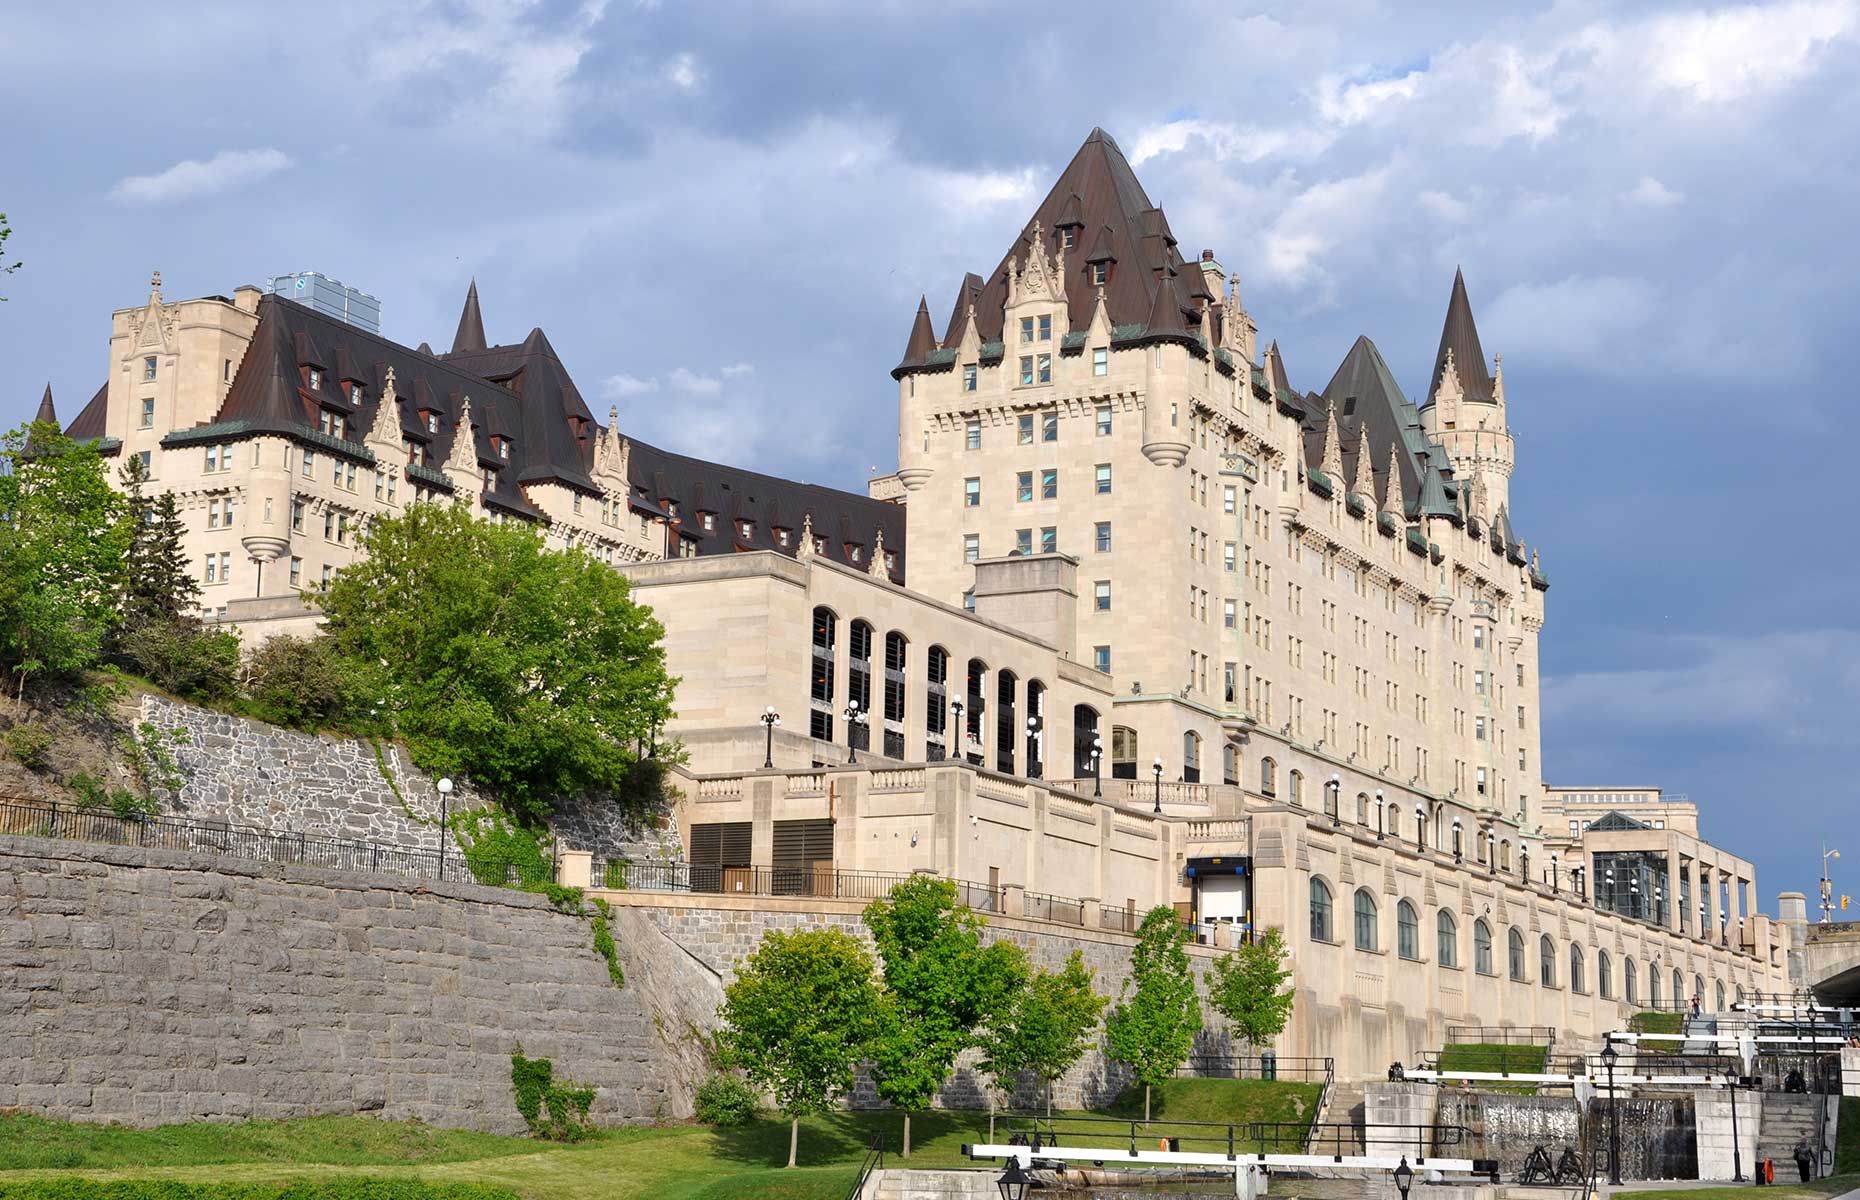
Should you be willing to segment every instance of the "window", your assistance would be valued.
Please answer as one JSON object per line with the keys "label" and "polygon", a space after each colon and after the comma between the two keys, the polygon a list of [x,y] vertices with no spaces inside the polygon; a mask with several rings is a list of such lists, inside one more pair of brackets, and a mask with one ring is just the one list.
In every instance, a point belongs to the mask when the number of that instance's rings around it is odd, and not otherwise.
{"label": "window", "polygon": [[1036,356],[1036,371],[1037,381],[1042,384],[1051,383],[1051,355],[1044,353]]}
{"label": "window", "polygon": [[1015,538],[1015,546],[1014,553],[1023,556],[1032,554],[1032,529],[1016,529]]}
{"label": "window", "polygon": [[965,507],[979,507],[981,502],[981,485],[978,477],[969,477],[964,480],[964,501]]}
{"label": "window", "polygon": [[1033,498],[1033,475],[1031,471],[1017,472],[1016,481],[1016,502],[1030,502]]}
{"label": "window", "polygon": [[1228,572],[1236,571],[1237,564],[1237,547],[1235,542],[1227,542],[1223,543],[1222,557],[1223,569]]}
{"label": "window", "polygon": [[1108,348],[1093,348],[1092,355],[1093,375],[1097,377],[1103,377],[1108,375]]}
{"label": "window", "polygon": [[291,509],[291,526],[294,531],[302,532],[304,528],[305,501],[299,499],[293,499]]}
{"label": "window", "polygon": [[152,466],[152,451],[145,450],[138,452],[135,457],[140,466],[141,477],[145,479],[150,478]]}
{"label": "window", "polygon": [[223,360],[223,381],[229,381],[232,379],[233,367],[233,361],[230,358]]}
{"label": "window", "polygon": [[289,585],[294,588],[301,587],[302,558],[293,555],[290,560],[289,571]]}
{"label": "window", "polygon": [[148,355],[143,361],[144,372],[143,381],[154,381],[157,376],[157,357]]}
{"label": "window", "polygon": [[1309,888],[1310,940],[1322,942],[1334,942],[1332,923],[1332,897],[1330,889],[1321,878],[1312,875]]}
{"label": "window", "polygon": [[1020,385],[1029,386],[1035,382],[1035,358],[1031,355],[1024,355],[1019,357]]}
{"label": "window", "polygon": [[315,471],[315,457],[313,452],[307,449],[302,452],[301,469],[302,476],[306,478],[313,478]]}
{"label": "window", "polygon": [[1475,970],[1480,974],[1489,975],[1495,974],[1493,962],[1493,946],[1490,926],[1482,918],[1474,923]]}
{"label": "window", "polygon": [[1456,968],[1458,965],[1457,952],[1457,928],[1455,919],[1449,909],[1441,908],[1437,915],[1437,961],[1441,967]]}
{"label": "window", "polygon": [[1236,487],[1226,484],[1223,488],[1223,513],[1231,515],[1237,512],[1237,504]]}
{"label": "window", "polygon": [[1017,444],[1025,445],[1032,444],[1034,440],[1034,418],[1032,414],[1023,414],[1018,417],[1017,424]]}
{"label": "window", "polygon": [[1419,961],[1418,915],[1412,904],[1404,898],[1398,904],[1397,912],[1398,924],[1398,953],[1401,958]]}
{"label": "window", "polygon": [[1045,554],[1052,554],[1057,552],[1056,535],[1056,527],[1041,527],[1040,544],[1040,553]]}
{"label": "window", "polygon": [[1557,958],[1554,943],[1547,934],[1540,937],[1540,981],[1543,987],[1556,987],[1556,964]]}
{"label": "window", "polygon": [[1112,469],[1110,464],[1097,464],[1094,468],[1094,488],[1095,494],[1103,495],[1112,493]]}
{"label": "window", "polygon": [[1276,795],[1276,761],[1270,757],[1265,757],[1261,759],[1260,770],[1260,794],[1270,797]]}
{"label": "window", "polygon": [[1102,612],[1111,610],[1111,582],[1104,580],[1094,581],[1094,611]]}
{"label": "window", "polygon": [[1111,648],[1107,644],[1093,647],[1093,660],[1095,669],[1104,673],[1109,673],[1111,669]]}
{"label": "window", "polygon": [[1111,522],[1102,521],[1094,523],[1094,551],[1100,553],[1109,552],[1112,547],[1112,529]]}
{"label": "window", "polygon": [[1034,339],[1034,319],[1030,317],[1023,317],[1020,322],[1021,338],[1021,343],[1031,343]]}
{"label": "window", "polygon": [[1108,275],[1108,264],[1103,261],[1091,263],[1091,279],[1094,286],[1101,286],[1107,283]]}
{"label": "window", "polygon": [[1597,956],[1597,987],[1599,996],[1604,1000],[1613,999],[1612,970],[1612,965],[1610,957],[1606,951],[1598,949]]}
{"label": "window", "polygon": [[215,444],[205,447],[205,458],[204,473],[216,473],[219,469],[219,446]]}
{"label": "window", "polygon": [[[230,552],[221,551],[217,555],[210,553],[206,556],[206,582],[211,583],[230,583],[230,568],[231,556]],[[215,571],[216,558],[217,560],[217,581]]]}
{"label": "window", "polygon": [[1100,405],[1096,407],[1095,426],[1097,436],[1109,436],[1112,431],[1112,408],[1108,405]]}
{"label": "window", "polygon": [[[979,534],[965,534],[964,539],[964,562],[973,563],[979,559]],[[972,611],[972,603],[966,606]]]}
{"label": "window", "polygon": [[1046,500],[1056,499],[1057,493],[1057,477],[1058,473],[1056,468],[1049,468],[1041,470],[1041,499]]}
{"label": "window", "polygon": [[1354,897],[1354,947],[1360,951],[1378,951],[1378,928],[1376,903],[1368,888],[1357,888]]}
{"label": "window", "polygon": [[325,587],[329,586],[333,579],[334,575],[334,569],[332,565],[328,564],[324,564],[321,569],[320,580],[321,584]]}
{"label": "window", "polygon": [[967,612],[973,614],[975,611],[975,604],[974,591],[971,589],[964,592],[962,596],[962,608]]}
{"label": "window", "polygon": [[980,449],[982,437],[981,424],[978,419],[971,419],[966,422],[965,429],[965,448],[972,451]]}
{"label": "window", "polygon": [[1630,1004],[1638,1003],[1637,966],[1633,958],[1623,960],[1623,996],[1626,1002]]}
{"label": "window", "polygon": [[1052,339],[1052,318],[1050,314],[1038,316],[1038,341],[1047,342]]}
{"label": "window", "polygon": [[1289,773],[1289,799],[1292,804],[1301,807],[1303,806],[1303,786],[1304,778],[1301,772],[1294,770]]}
{"label": "window", "polygon": [[1238,612],[1237,601],[1233,599],[1223,599],[1223,620],[1224,628],[1231,629],[1237,628]]}
{"label": "window", "polygon": [[322,373],[320,369],[311,366],[308,371],[308,386],[313,391],[321,389],[322,377]]}
{"label": "window", "polygon": [[1058,438],[1058,423],[1059,419],[1057,413],[1046,413],[1042,419],[1042,430],[1041,437],[1043,442],[1056,442]]}
{"label": "window", "polygon": [[1570,991],[1584,995],[1587,991],[1584,967],[1584,961],[1579,944],[1572,942],[1569,948],[1569,967],[1568,980]]}
{"label": "window", "polygon": [[968,392],[975,392],[977,388],[977,364],[965,364],[962,369],[963,391]]}
{"label": "window", "polygon": [[1484,644],[1484,630],[1482,625],[1475,623],[1473,627],[1473,633],[1472,644],[1475,649],[1483,648]]}
{"label": "window", "polygon": [[139,427],[143,429],[149,429],[153,427],[155,410],[155,399],[151,397],[144,397],[141,402],[140,422]]}
{"label": "window", "polygon": [[1517,928],[1511,928],[1508,935],[1509,965],[1510,978],[1515,981],[1527,982],[1525,942],[1523,935]]}

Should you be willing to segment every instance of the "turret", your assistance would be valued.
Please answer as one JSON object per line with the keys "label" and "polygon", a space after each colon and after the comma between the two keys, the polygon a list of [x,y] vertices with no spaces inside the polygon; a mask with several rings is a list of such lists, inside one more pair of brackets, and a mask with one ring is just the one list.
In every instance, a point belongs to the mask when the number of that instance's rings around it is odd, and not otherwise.
{"label": "turret", "polygon": [[1507,425],[1502,370],[1489,375],[1461,271],[1456,271],[1426,405],[1420,410],[1427,435],[1447,450],[1456,479],[1482,485],[1489,502],[1495,509],[1508,501],[1508,480],[1514,464],[1514,444]]}

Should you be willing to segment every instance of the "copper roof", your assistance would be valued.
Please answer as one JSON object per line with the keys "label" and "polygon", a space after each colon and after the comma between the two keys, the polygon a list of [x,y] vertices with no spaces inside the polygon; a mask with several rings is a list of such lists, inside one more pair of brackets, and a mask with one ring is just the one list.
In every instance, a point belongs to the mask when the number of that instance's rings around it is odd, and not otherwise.
{"label": "copper roof", "polygon": [[57,421],[51,386],[48,381],[34,419],[34,423],[48,423],[56,425]]}
{"label": "copper roof", "polygon": [[452,353],[486,350],[487,344],[474,277],[470,284],[452,347]]}
{"label": "copper roof", "polygon": [[1461,270],[1457,267],[1425,405],[1431,405],[1439,388],[1449,352],[1453,358],[1454,366],[1466,400],[1493,402],[1495,391],[1473,317]]}

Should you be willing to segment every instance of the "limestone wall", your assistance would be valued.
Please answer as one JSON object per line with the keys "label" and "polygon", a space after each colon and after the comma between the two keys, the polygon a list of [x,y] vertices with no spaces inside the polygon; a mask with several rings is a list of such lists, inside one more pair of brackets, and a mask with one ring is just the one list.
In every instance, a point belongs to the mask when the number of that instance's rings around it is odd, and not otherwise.
{"label": "limestone wall", "polygon": [[59,840],[0,838],[0,1105],[62,1118],[147,1125],[185,1120],[365,1112],[500,1132],[521,1131],[509,1087],[509,1056],[519,1041],[528,1055],[552,1058],[563,1076],[598,1085],[594,1114],[606,1122],[684,1117],[706,1064],[692,1032],[711,1021],[722,994],[718,976],[664,937],[660,926],[629,909],[617,911],[615,934],[628,980],[614,987],[584,919],[554,912],[540,896],[452,882],[436,883]]}

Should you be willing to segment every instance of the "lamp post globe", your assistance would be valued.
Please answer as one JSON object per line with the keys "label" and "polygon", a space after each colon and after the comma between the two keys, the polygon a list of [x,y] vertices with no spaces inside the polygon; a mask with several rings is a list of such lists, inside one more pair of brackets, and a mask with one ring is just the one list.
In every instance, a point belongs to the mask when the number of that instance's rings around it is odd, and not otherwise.
{"label": "lamp post globe", "polygon": [[1378,821],[1377,840],[1384,840],[1385,832],[1386,801],[1382,789],[1378,788],[1375,793]]}
{"label": "lamp post globe", "polygon": [[1153,811],[1157,814],[1161,814],[1160,799],[1160,787],[1163,768],[1162,758],[1158,755],[1153,761],[1152,768],[1155,790],[1155,799]]}
{"label": "lamp post globe", "polygon": [[443,777],[435,784],[441,798],[441,818],[439,834],[438,869],[438,876],[442,881],[445,876],[445,865],[447,830],[449,826],[449,798],[454,786],[450,777]]}
{"label": "lamp post globe", "polygon": [[1090,750],[1089,754],[1094,784],[1094,798],[1101,798],[1101,763],[1103,748],[1102,739],[1098,736],[1094,735],[1090,744]]}
{"label": "lamp post globe", "polygon": [[1412,1182],[1414,1172],[1404,1154],[1400,1160],[1397,1167],[1393,1173],[1395,1183],[1402,1200],[1407,1200]]}

